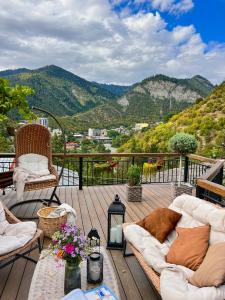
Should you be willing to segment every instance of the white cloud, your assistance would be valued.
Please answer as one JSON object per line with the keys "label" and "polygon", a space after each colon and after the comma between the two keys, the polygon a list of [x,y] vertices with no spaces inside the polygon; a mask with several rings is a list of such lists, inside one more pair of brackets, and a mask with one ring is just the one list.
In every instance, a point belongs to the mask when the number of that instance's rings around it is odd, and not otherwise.
{"label": "white cloud", "polygon": [[157,73],[161,73],[177,77],[186,77],[198,74],[203,75],[215,83],[225,79],[225,65],[221,62],[225,61],[225,46],[216,44],[206,45],[196,31],[193,25],[187,26],[177,26],[171,30],[167,30],[167,24],[158,13],[141,13],[124,17],[118,16],[106,0],[47,0],[32,1],[28,0],[9,0],[1,3],[0,18],[0,39],[1,43],[0,62],[0,69],[23,67],[36,68],[46,65],[55,64],[71,71],[76,74],[89,80],[124,84],[136,82]]}
{"label": "white cloud", "polygon": [[194,6],[193,0],[150,0],[153,8],[157,9],[162,12],[168,12],[172,13],[177,14],[185,13],[192,9]]}

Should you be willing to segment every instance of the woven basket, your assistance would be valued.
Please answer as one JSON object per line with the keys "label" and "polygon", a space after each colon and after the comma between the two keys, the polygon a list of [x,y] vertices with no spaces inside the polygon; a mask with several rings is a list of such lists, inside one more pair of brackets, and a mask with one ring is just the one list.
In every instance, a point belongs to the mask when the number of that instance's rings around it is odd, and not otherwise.
{"label": "woven basket", "polygon": [[39,225],[40,227],[43,231],[45,236],[51,238],[54,233],[60,229],[60,225],[66,223],[67,219],[67,213],[66,213],[62,216],[61,216],[54,218],[49,218],[48,215],[57,208],[57,206],[54,206],[50,207],[45,207],[38,210],[37,214],[39,218]]}

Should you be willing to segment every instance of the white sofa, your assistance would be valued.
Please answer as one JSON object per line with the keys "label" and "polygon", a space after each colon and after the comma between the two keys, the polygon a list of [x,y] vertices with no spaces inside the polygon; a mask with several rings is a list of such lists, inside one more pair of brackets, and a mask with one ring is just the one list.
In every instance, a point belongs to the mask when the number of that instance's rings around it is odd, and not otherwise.
{"label": "white sofa", "polygon": [[[140,253],[147,265],[160,274],[160,293],[163,300],[221,300],[225,299],[225,284],[217,288],[211,287],[198,288],[190,284],[187,279],[195,272],[185,267],[178,265],[170,264],[165,261],[165,256],[169,250],[169,247],[176,237],[176,231],[174,230],[170,233],[165,242],[162,244],[149,233],[141,227],[135,224],[129,224],[123,228],[126,241],[130,243],[138,253]],[[225,241],[225,209],[221,208],[201,199],[189,195],[183,194],[175,199],[169,207],[170,208],[183,214],[176,227],[185,227],[187,228],[200,226],[204,224],[211,224],[210,240],[210,244],[213,244]]]}

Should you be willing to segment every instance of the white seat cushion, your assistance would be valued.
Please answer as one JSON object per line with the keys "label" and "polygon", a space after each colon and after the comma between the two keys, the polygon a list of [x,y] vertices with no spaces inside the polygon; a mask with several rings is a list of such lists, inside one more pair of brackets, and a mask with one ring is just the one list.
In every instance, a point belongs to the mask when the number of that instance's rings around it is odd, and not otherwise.
{"label": "white seat cushion", "polygon": [[9,224],[5,217],[5,214],[3,206],[1,202],[0,203],[0,255],[6,254],[23,246],[30,240],[32,239],[36,232],[37,228],[37,226],[35,222],[21,222],[14,224]]}
{"label": "white seat cushion", "polygon": [[39,181],[41,182],[51,180],[55,180],[56,178],[56,176],[52,174],[48,175],[42,176],[38,178],[32,178],[27,180],[27,182],[39,182]]}
{"label": "white seat cushion", "polygon": [[8,225],[5,230],[4,234],[0,234],[0,255],[6,254],[12,251],[24,246],[28,241],[32,239],[36,232],[37,228],[36,223],[34,222],[29,221],[27,222],[22,222],[14,224],[8,224]]}
{"label": "white seat cushion", "polygon": [[48,168],[48,157],[33,153],[28,153],[30,154],[25,154],[20,156],[18,159],[18,167],[21,167],[29,171],[29,173],[41,176],[49,175],[50,173],[49,169]]}

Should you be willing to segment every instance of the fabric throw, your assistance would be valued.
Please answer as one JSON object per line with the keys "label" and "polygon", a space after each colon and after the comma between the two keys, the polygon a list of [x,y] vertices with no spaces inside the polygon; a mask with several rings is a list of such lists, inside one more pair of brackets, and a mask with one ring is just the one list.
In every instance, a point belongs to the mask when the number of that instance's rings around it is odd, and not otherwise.
{"label": "fabric throw", "polygon": [[190,283],[198,287],[208,287],[213,286],[217,287],[221,285],[225,282],[225,242],[223,242],[210,246],[204,259],[202,263],[198,269],[194,274],[189,280]]}
{"label": "fabric throw", "polygon": [[75,225],[76,223],[77,215],[75,210],[69,205],[65,203],[63,203],[48,215],[49,218],[55,218],[64,215],[66,212],[67,214],[67,223],[71,225]]}
{"label": "fabric throw", "polygon": [[40,177],[40,175],[34,174],[27,170],[22,167],[16,167],[14,170],[13,176],[13,180],[15,188],[16,188],[17,200],[19,201],[23,201],[23,197],[24,189],[26,182],[31,181],[29,180],[35,179]]}
{"label": "fabric throw", "polygon": [[176,229],[178,236],[172,244],[168,253],[166,256],[166,261],[169,263],[184,266],[194,271],[198,269],[201,264],[202,263],[208,249],[209,243],[210,225],[206,225],[193,228],[180,228],[182,227]]}
{"label": "fabric throw", "polygon": [[179,213],[172,210],[168,208],[157,208],[147,216],[141,221],[137,223],[137,224],[145,229],[161,243],[163,243],[168,235],[175,227],[177,223],[180,219],[182,215],[182,214]]}

